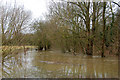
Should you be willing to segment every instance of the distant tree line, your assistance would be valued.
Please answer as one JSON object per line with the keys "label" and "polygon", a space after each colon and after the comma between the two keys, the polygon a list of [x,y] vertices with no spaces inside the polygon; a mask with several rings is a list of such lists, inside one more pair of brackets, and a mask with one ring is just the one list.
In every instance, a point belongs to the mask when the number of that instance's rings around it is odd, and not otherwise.
{"label": "distant tree line", "polygon": [[49,6],[49,13],[47,16],[47,17],[46,21],[41,21],[39,20],[35,22],[34,27],[34,29],[36,25],[36,35],[38,34],[40,38],[36,37],[41,41],[38,41],[40,45],[46,44],[48,40],[50,44],[55,47],[59,47],[63,52],[73,52],[74,55],[76,55],[76,53],[83,53],[89,55],[93,55],[97,54],[102,56],[103,57],[107,54],[113,54],[118,55],[118,51],[119,33],[119,26],[118,21],[119,15],[119,9],[118,7],[116,8],[114,3],[110,2],[100,2],[102,1],[94,2],[64,2],[66,1],[56,2],[52,1]]}

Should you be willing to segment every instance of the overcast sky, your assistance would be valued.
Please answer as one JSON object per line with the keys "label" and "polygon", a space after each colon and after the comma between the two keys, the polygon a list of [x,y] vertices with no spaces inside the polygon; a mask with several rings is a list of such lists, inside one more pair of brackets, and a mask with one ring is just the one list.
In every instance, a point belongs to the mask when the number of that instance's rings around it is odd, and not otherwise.
{"label": "overcast sky", "polygon": [[16,3],[20,5],[24,5],[24,8],[32,11],[32,17],[35,18],[40,18],[44,19],[44,17],[42,17],[46,14],[44,13],[47,13],[47,7],[49,0],[4,0],[0,0],[1,1],[5,3],[6,2],[12,4],[13,3],[14,5],[15,1],[16,1]]}
{"label": "overcast sky", "polygon": [[[47,12],[47,6],[50,0],[5,0],[0,0],[0,1],[9,3],[13,3],[13,5],[15,1],[16,1],[17,4],[24,5],[25,8],[31,10],[32,12],[33,19],[34,18],[40,18],[44,19],[45,12],[46,14]],[[120,0],[113,0],[117,2]],[[58,0],[53,0],[56,1],[60,1]],[[72,0],[74,1],[76,0]]]}

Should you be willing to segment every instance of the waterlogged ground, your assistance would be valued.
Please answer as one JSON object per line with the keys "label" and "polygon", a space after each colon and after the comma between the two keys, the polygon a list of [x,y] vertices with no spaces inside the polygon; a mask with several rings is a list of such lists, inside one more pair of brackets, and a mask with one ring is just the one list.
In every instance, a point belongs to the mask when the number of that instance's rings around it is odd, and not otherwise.
{"label": "waterlogged ground", "polygon": [[[80,77],[85,78],[118,78],[118,58],[116,57],[110,57],[102,58],[98,57],[80,56],[74,56],[70,54],[66,54],[54,51],[38,52],[34,50],[29,50],[26,52],[26,56],[24,53],[20,53],[13,56],[12,56],[7,60],[5,60],[3,68],[3,77],[21,78],[27,77],[28,78],[82,78]],[[7,57],[5,58],[7,59]]]}

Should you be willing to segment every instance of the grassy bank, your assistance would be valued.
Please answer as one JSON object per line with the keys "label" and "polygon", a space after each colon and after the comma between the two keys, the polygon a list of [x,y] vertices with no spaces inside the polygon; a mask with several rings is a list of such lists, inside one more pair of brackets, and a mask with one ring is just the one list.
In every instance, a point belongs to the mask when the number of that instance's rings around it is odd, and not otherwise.
{"label": "grassy bank", "polygon": [[[10,52],[14,52],[16,50],[20,50],[24,49],[24,46],[4,46],[0,47],[2,49],[2,53]],[[35,46],[25,46],[25,49],[31,49],[37,47]]]}

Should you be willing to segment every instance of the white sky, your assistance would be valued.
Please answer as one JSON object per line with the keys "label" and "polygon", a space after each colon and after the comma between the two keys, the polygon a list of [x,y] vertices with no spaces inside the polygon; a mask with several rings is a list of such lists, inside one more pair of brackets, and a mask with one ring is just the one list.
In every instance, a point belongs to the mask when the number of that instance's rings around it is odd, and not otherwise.
{"label": "white sky", "polygon": [[0,0],[0,1],[10,3],[10,4],[15,3],[15,1],[17,2],[16,3],[20,5],[24,5],[24,8],[32,11],[32,17],[35,18],[40,18],[44,19],[45,12],[46,14],[47,12],[47,7],[49,0],[4,0]]}
{"label": "white sky", "polygon": [[[0,1],[10,3],[14,3],[16,1],[17,4],[24,5],[25,9],[28,9],[32,11],[32,17],[34,18],[38,18],[45,19],[44,16],[46,12],[47,14],[47,6],[50,0],[0,0]],[[115,0],[113,1],[117,2],[120,0]],[[58,0],[53,0],[56,1],[60,1]],[[74,1],[75,0],[73,0],[73,1]]]}
{"label": "white sky", "polygon": [[32,11],[34,19],[35,18],[37,18],[42,16],[46,13],[44,12],[47,12],[47,1],[45,0],[18,0],[22,2],[20,3],[23,3],[25,8],[26,8]]}

